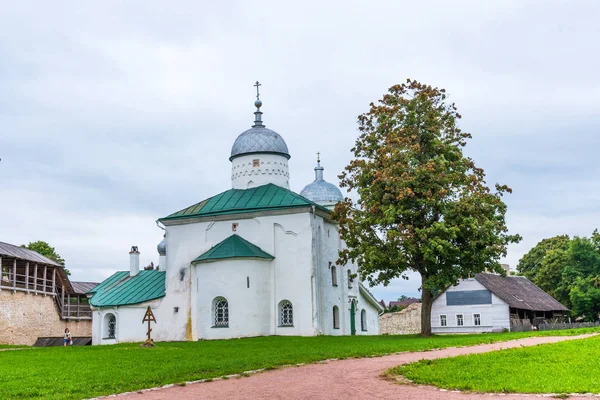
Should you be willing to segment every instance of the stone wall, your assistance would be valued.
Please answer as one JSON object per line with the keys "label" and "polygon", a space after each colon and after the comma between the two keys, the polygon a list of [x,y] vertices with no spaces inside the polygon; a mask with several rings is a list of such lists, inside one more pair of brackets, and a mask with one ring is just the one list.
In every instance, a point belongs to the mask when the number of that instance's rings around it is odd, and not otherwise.
{"label": "stone wall", "polygon": [[380,316],[379,320],[380,324],[380,333],[383,334],[395,335],[406,334],[413,334],[420,333],[421,329],[421,303],[415,303],[410,305],[406,308],[398,312],[390,313],[386,313]]}
{"label": "stone wall", "polygon": [[38,337],[63,337],[65,327],[69,328],[73,337],[91,337],[91,331],[92,325],[91,321],[65,321],[61,320],[52,296],[35,295],[22,292],[13,293],[9,290],[1,290],[0,295],[0,344],[33,345]]}

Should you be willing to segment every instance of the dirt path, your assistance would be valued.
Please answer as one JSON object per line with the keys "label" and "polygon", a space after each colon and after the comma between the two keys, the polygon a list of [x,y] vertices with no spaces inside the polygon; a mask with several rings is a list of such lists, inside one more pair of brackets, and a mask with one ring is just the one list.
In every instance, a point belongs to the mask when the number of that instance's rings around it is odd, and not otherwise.
{"label": "dirt path", "polygon": [[[422,352],[404,353],[381,357],[333,361],[296,367],[285,368],[261,373],[244,378],[213,381],[125,395],[128,400],[139,399],[143,400],[160,399],[281,399],[289,400],[300,399],[411,399],[418,400],[441,399],[448,400],[490,398],[509,400],[540,397],[535,395],[508,395],[470,394],[441,390],[426,386],[402,385],[381,378],[382,372],[391,367],[424,359],[433,359],[468,354],[482,353],[496,350],[585,338],[593,335],[583,335],[572,337],[536,337],[500,343]],[[591,399],[583,396],[569,399]]]}

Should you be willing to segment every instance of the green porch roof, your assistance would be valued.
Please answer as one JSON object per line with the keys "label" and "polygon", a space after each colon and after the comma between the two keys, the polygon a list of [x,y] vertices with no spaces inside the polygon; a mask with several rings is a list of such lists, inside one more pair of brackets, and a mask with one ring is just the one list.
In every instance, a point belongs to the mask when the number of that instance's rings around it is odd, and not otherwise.
{"label": "green porch roof", "polygon": [[192,261],[192,263],[198,263],[214,261],[233,258],[257,258],[269,260],[275,259],[273,258],[275,257],[265,252],[257,246],[244,239],[236,234],[234,234],[216,245]]}
{"label": "green porch roof", "polygon": [[222,215],[242,213],[256,211],[286,209],[307,206],[314,206],[328,213],[330,212],[328,209],[309,200],[285,188],[272,184],[267,184],[258,187],[247,189],[231,189],[226,191],[165,217],[160,219],[160,221],[166,221],[194,217]]}
{"label": "green porch roof", "polygon": [[115,273],[90,291],[87,294],[93,294],[89,302],[92,306],[97,307],[119,306],[136,304],[166,296],[165,295],[165,282],[166,274],[164,271],[150,270],[141,270],[136,276],[131,277],[129,271],[120,271]]}

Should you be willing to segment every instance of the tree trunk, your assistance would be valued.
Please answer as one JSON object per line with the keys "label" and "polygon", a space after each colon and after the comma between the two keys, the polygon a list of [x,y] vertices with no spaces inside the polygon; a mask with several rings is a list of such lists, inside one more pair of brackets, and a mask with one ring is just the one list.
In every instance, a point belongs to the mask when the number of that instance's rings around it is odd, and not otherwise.
{"label": "tree trunk", "polygon": [[432,303],[433,297],[431,291],[425,287],[426,278],[422,277],[422,291],[421,330],[421,335],[425,337],[431,337],[431,315]]}

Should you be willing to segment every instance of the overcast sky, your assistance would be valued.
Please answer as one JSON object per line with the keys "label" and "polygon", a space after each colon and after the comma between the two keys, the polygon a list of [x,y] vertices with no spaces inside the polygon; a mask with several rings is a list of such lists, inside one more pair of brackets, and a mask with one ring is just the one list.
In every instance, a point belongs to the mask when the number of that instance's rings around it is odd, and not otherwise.
{"label": "overcast sky", "polygon": [[[543,238],[559,234],[588,235],[600,224],[600,169],[597,157],[600,147],[600,27],[600,2],[594,1],[342,1],[265,2],[149,1],[1,1],[0,5],[0,241],[18,245],[37,240],[49,241],[66,260],[74,280],[101,281],[118,269],[127,269],[130,245],[139,245],[143,265],[158,260],[156,246],[163,236],[154,220],[230,188],[230,149],[236,137],[253,122],[254,81],[261,80],[265,124],[284,136],[292,156],[290,162],[291,188],[297,192],[313,180],[315,153],[320,150],[327,180],[338,184],[337,176],[350,159],[350,150],[357,136],[356,119],[392,85],[410,78],[447,89],[463,117],[460,127],[474,135],[465,150],[488,175],[488,184],[507,183],[515,192],[506,198],[508,229],[523,236],[521,244],[511,246],[506,261],[514,268],[522,255]],[[403,295],[418,295],[419,278],[372,289],[376,297],[391,300]]]}

